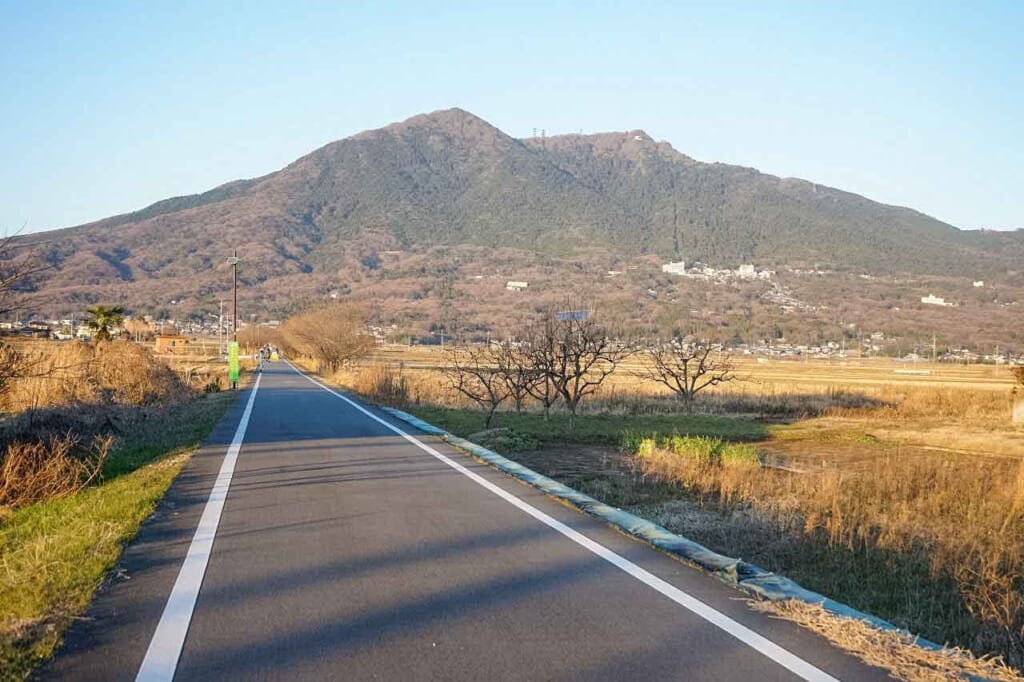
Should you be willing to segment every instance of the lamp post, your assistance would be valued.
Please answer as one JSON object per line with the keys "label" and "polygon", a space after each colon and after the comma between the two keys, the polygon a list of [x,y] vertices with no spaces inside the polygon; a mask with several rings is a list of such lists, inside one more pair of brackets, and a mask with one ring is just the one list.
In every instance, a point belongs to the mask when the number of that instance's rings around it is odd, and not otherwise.
{"label": "lamp post", "polygon": [[237,252],[233,250],[233,254],[226,262],[232,266],[233,274],[233,296],[232,319],[232,342],[229,349],[229,378],[232,384],[232,389],[237,388],[238,376],[238,357],[237,334],[237,321],[238,317],[237,304],[237,266],[239,259],[237,256]]}
{"label": "lamp post", "polygon": [[240,260],[237,256],[237,252],[233,249],[233,255],[227,259],[227,263],[232,266],[233,276],[233,295],[232,318],[232,340],[237,341],[237,321],[238,317],[237,304],[237,266]]}

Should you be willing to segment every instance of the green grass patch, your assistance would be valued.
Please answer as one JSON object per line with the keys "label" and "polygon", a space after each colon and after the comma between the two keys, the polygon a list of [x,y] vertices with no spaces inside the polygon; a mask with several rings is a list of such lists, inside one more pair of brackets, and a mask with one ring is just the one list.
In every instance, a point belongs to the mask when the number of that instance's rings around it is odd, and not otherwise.
{"label": "green grass patch", "polygon": [[684,436],[679,434],[646,436],[633,432],[626,432],[623,437],[622,450],[635,454],[642,459],[653,455],[656,450],[664,450],[702,465],[741,466],[749,465],[760,466],[760,461],[755,447],[748,443],[728,442],[719,437],[709,436]]}
{"label": "green grass patch", "polygon": [[[767,437],[764,424],[749,419],[706,415],[636,415],[590,414],[577,416],[574,429],[570,429],[568,415],[553,414],[546,420],[542,414],[504,412],[497,415],[493,426],[509,429],[522,437],[537,441],[540,445],[561,444],[620,446],[626,433],[642,434],[646,437],[659,434],[674,434],[684,436],[708,436],[730,441],[756,441]],[[466,437],[484,430],[485,414],[479,411],[467,409],[454,409],[422,405],[410,407],[409,411],[424,420],[461,437]]]}
{"label": "green grass patch", "polygon": [[0,527],[0,680],[26,680],[34,667],[52,655],[70,621],[85,609],[98,586],[117,561],[126,542],[135,536],[142,522],[149,517],[190,454],[209,433],[233,401],[235,393],[214,394],[185,403],[173,405],[149,416],[144,424],[116,440],[100,483],[68,497],[40,502],[17,510]]}

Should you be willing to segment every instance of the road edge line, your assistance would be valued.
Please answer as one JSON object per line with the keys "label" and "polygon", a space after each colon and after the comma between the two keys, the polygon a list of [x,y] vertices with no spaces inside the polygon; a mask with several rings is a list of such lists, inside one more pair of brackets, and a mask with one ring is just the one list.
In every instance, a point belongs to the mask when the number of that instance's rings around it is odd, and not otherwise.
{"label": "road edge line", "polygon": [[231,443],[226,453],[173,587],[135,679],[138,682],[169,682],[173,679],[189,628],[208,563],[239,453],[245,436],[262,375],[257,375]]}

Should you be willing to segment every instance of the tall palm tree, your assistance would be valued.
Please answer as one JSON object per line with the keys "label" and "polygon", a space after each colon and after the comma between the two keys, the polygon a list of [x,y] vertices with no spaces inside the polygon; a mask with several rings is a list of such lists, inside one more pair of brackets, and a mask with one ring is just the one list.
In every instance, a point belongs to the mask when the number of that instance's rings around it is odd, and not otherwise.
{"label": "tall palm tree", "polygon": [[124,308],[120,306],[114,306],[94,305],[85,311],[93,317],[86,321],[86,325],[95,332],[95,336],[96,340],[110,340],[111,336],[110,331],[111,328],[120,326],[124,320]]}

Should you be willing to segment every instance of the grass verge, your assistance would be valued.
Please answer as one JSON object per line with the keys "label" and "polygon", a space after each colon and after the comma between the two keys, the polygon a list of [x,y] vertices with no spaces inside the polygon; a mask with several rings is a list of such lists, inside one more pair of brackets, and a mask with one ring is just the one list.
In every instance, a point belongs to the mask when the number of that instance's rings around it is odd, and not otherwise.
{"label": "grass verge", "polygon": [[52,654],[60,642],[64,630],[86,606],[120,556],[123,546],[136,534],[142,522],[148,518],[187,459],[226,412],[236,394],[221,393],[148,411],[146,419],[118,438],[107,461],[101,482],[67,497],[39,502],[15,511],[0,527],[0,680],[25,680],[34,668]]}

